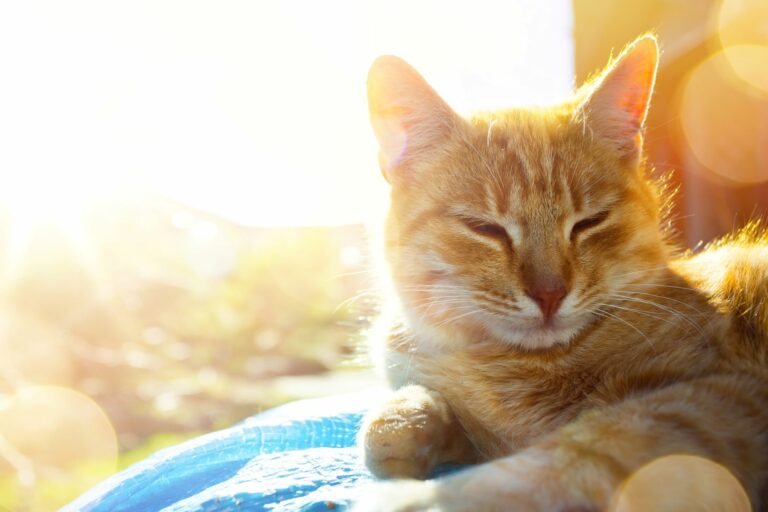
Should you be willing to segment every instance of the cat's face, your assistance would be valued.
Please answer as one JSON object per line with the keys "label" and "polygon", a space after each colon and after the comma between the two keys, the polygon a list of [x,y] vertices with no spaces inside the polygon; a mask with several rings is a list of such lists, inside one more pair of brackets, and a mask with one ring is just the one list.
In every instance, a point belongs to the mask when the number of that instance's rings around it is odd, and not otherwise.
{"label": "cat's face", "polygon": [[666,260],[665,248],[658,226],[659,208],[656,195],[639,168],[640,134],[656,67],[656,45],[652,39],[642,39],[631,46],[589,91],[584,91],[572,102],[554,109],[487,113],[468,120],[457,117],[410,67],[393,57],[378,60],[369,78],[372,119],[381,145],[381,168],[392,185],[392,203],[387,226],[387,254],[396,286],[412,328],[437,339],[465,343],[493,340],[527,349],[543,349],[569,341],[597,317],[617,314],[615,307],[627,283],[642,281]]}

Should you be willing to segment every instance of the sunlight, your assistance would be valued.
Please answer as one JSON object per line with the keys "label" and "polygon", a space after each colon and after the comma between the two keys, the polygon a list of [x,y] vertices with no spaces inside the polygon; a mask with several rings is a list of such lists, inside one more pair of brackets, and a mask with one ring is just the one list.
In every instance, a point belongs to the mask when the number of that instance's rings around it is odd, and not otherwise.
{"label": "sunlight", "polygon": [[[16,222],[27,223],[46,217],[69,222],[75,205],[94,192],[93,181],[129,184],[245,224],[272,226],[359,223],[381,213],[388,193],[376,167],[376,148],[368,123],[364,81],[369,64],[380,54],[397,53],[418,68],[458,111],[558,101],[570,90],[573,74],[570,8],[566,0],[503,2],[478,1],[471,6],[431,1],[312,2],[308,1],[208,3],[146,0],[124,4],[83,0],[64,3],[41,0],[13,3],[0,21],[0,45],[25,49],[21,52],[4,52],[0,62],[7,75],[21,78],[1,85],[0,106],[5,121],[0,133],[10,151],[0,156],[0,166],[24,177],[20,186],[14,182],[2,199],[15,211]],[[432,22],[439,11],[440,23]]]}
{"label": "sunlight", "polygon": [[[42,230],[52,230],[65,238],[70,249],[74,250],[84,267],[92,274],[97,274],[100,266],[93,252],[92,243],[84,229],[84,219],[87,212],[99,201],[108,201],[110,197],[108,187],[97,178],[85,172],[77,173],[70,170],[56,169],[57,172],[35,172],[31,170],[17,176],[0,190],[0,212],[4,212],[7,220],[7,230],[2,258],[0,258],[0,286],[5,286],[19,273],[27,256],[26,251],[33,237]],[[56,168],[53,161],[46,169]]]}
{"label": "sunlight", "polygon": [[[363,267],[369,263],[358,224],[377,221],[386,207],[389,190],[377,167],[377,147],[369,124],[365,81],[369,66],[378,55],[396,53],[415,65],[457,111],[557,102],[571,91],[573,71],[571,9],[569,0],[478,1],[471,6],[436,1],[374,0],[368,2],[289,0],[280,2],[155,0],[129,2],[31,0],[4,3],[0,19],[1,66],[7,79],[0,81],[0,173],[0,302],[19,326],[0,317],[0,463],[0,508],[38,499],[59,505],[115,469],[118,430],[122,450],[146,442],[153,429],[211,429],[209,417],[185,414],[196,397],[243,393],[243,406],[273,404],[280,393],[243,386],[257,375],[324,371],[345,353],[349,331],[363,327],[373,304],[334,307],[369,283]],[[332,230],[311,228],[271,232],[250,227],[337,226]],[[275,354],[276,366],[258,359],[267,350]],[[207,366],[183,378],[201,359]],[[232,379],[229,359],[238,363]]]}
{"label": "sunlight", "polygon": [[35,230],[43,225],[53,225],[56,229],[75,236],[81,229],[81,207],[85,198],[77,199],[67,193],[67,189],[51,184],[40,186],[47,177],[40,179],[31,179],[29,175],[22,175],[21,179],[15,180],[1,190],[0,197],[0,209],[5,210],[8,220],[8,231],[5,242],[3,258],[3,264],[0,268],[0,285],[4,285],[17,274],[24,259],[26,249]]}
{"label": "sunlight", "polygon": [[94,181],[92,177],[87,175],[77,176],[68,171],[57,168],[54,161],[47,164],[54,166],[51,171],[39,172],[24,172],[14,176],[13,180],[5,183],[0,192],[0,203],[13,214],[23,218],[30,223],[53,221],[60,223],[66,223],[72,221],[87,200],[92,199],[93,193],[88,190],[88,183]]}

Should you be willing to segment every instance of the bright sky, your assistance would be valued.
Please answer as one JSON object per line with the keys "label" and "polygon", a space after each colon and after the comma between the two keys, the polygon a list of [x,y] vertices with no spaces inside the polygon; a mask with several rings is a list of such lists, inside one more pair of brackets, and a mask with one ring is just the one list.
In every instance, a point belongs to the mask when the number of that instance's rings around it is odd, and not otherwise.
{"label": "bright sky", "polygon": [[365,80],[368,67],[377,54],[394,53],[411,62],[456,110],[555,102],[571,90],[573,73],[570,0],[535,0],[454,2],[429,0],[319,1],[233,1],[151,0],[123,2],[100,0],[26,0],[0,3],[0,176],[0,202],[49,213],[129,186],[147,189],[248,225],[298,225],[360,222],[381,209],[388,190],[376,167],[376,147],[367,119]]}

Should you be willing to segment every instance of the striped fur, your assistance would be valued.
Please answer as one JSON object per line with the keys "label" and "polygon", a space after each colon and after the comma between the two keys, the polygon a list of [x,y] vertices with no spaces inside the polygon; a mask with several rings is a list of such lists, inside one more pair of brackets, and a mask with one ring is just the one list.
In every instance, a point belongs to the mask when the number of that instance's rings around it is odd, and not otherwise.
{"label": "striped fur", "polygon": [[[379,476],[425,478],[439,463],[489,461],[459,475],[427,482],[397,482],[380,486],[360,510],[630,510],[621,494],[636,472],[648,464],[676,454],[696,455],[703,463],[727,469],[750,506],[759,509],[768,475],[768,237],[756,223],[694,255],[675,252],[661,228],[664,194],[648,177],[640,156],[642,126],[655,74],[657,54],[655,39],[645,35],[631,46],[569,102],[556,108],[491,112],[464,119],[454,115],[410,67],[389,57],[375,65],[369,82],[372,114],[381,145],[383,172],[392,186],[392,203],[386,229],[386,252],[402,315],[386,341],[386,369],[395,390],[392,398],[371,413],[361,433],[367,466]],[[408,96],[400,105],[387,81],[408,84]],[[691,511],[697,499],[685,491]]]}

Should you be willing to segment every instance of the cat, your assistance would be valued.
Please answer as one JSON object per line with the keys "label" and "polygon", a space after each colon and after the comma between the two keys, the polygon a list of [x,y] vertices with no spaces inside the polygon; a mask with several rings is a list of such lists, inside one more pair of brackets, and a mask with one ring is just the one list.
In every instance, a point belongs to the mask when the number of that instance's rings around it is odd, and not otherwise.
{"label": "cat", "polygon": [[[385,252],[401,314],[384,343],[384,365],[394,392],[365,418],[360,435],[366,465],[377,477],[400,479],[376,484],[355,507],[360,511],[427,510],[662,510],[698,510],[737,510],[760,509],[768,474],[768,237],[757,222],[695,254],[677,250],[663,227],[669,192],[649,175],[642,153],[643,127],[656,75],[659,50],[654,35],[643,35],[632,43],[564,104],[551,108],[505,110],[462,118],[451,109],[413,68],[395,56],[378,57],[368,75],[370,117],[380,148],[379,165],[391,188],[391,204],[385,228]],[[656,461],[668,470],[650,474],[673,476],[656,490],[657,506],[630,501],[629,482]],[[439,464],[482,463],[448,476],[425,481]],[[690,494],[691,485],[711,494],[706,499]]]}

